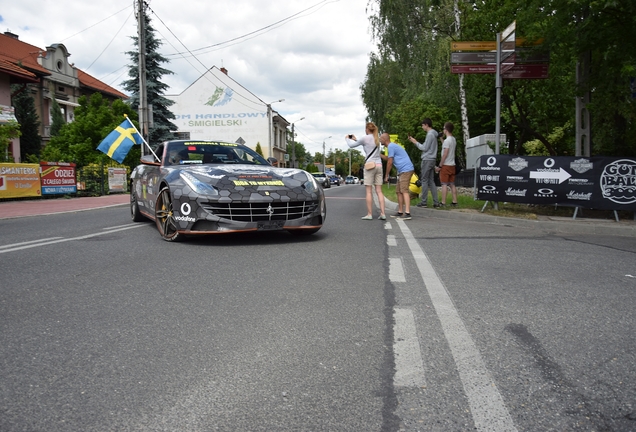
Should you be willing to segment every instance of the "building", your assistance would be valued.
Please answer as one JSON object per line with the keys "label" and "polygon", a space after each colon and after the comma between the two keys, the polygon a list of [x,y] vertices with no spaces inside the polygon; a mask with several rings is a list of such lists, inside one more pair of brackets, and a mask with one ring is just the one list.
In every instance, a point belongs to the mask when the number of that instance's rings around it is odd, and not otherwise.
{"label": "building", "polygon": [[282,164],[287,160],[287,128],[290,124],[272,108],[271,104],[266,103],[232,79],[225,68],[212,67],[179,95],[165,95],[176,103],[170,107],[176,118],[174,122],[178,126],[177,136],[182,139],[213,140],[244,143],[254,150],[259,143],[266,158],[274,157]]}
{"label": "building", "polygon": [[[75,67],[69,60],[70,54],[64,44],[54,44],[44,49],[20,41],[18,35],[8,32],[0,35],[0,108],[10,107],[12,94],[11,85],[15,84],[20,86],[17,91],[27,91],[33,96],[40,123],[40,135],[45,146],[50,139],[50,127],[52,120],[51,110],[55,99],[60,108],[66,121],[71,123],[74,119],[74,110],[78,105],[78,99],[82,96],[89,96],[99,91],[107,100],[128,99],[128,96]],[[15,162],[21,162],[19,139],[14,139],[9,150]]]}

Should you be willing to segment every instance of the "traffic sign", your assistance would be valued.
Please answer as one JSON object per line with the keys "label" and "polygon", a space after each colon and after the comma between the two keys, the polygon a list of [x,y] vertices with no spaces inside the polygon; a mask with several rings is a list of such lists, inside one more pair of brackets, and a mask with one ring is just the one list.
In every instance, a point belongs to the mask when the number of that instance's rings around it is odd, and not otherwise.
{"label": "traffic sign", "polygon": [[451,51],[493,51],[497,49],[496,45],[496,41],[458,41],[456,42],[451,42]]}
{"label": "traffic sign", "polygon": [[459,53],[451,53],[451,63],[458,64],[469,64],[474,63],[483,64],[496,63],[496,52],[461,52]]}
{"label": "traffic sign", "polygon": [[514,66],[509,70],[503,73],[502,76],[505,79],[546,79],[549,77],[548,72],[548,63],[538,63],[536,64],[518,64]]}
{"label": "traffic sign", "polygon": [[496,65],[494,64],[492,65],[451,65],[451,73],[458,74],[491,74],[496,73]]}

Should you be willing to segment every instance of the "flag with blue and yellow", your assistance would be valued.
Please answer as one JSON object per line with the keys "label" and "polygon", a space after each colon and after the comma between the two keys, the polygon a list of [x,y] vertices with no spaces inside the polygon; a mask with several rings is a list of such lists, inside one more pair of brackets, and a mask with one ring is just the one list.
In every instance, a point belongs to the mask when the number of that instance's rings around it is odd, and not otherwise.
{"label": "flag with blue and yellow", "polygon": [[127,118],[101,142],[97,149],[105,153],[111,158],[120,163],[122,163],[128,153],[134,144],[142,144],[143,140],[130,120]]}

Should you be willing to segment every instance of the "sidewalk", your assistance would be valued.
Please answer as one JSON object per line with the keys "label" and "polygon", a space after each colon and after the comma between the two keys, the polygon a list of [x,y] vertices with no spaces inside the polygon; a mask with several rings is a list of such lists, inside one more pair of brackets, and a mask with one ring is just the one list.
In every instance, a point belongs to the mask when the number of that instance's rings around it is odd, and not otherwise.
{"label": "sidewalk", "polygon": [[130,194],[113,194],[97,197],[64,198],[52,199],[42,199],[24,200],[0,202],[0,219],[5,219],[61,213],[82,211],[115,206],[127,205],[130,201]]}

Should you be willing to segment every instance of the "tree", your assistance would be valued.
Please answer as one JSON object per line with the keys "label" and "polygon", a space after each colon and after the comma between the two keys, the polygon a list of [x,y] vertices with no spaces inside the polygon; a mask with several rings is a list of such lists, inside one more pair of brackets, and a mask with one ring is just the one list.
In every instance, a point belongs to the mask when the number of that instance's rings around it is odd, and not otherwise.
{"label": "tree", "polygon": [[21,157],[22,161],[38,162],[42,146],[42,140],[39,131],[40,123],[33,98],[29,93],[26,86],[19,86],[15,85],[10,88],[13,94],[12,103],[15,108],[15,115],[20,125],[20,141]]}
{"label": "tree", "polygon": [[[177,126],[170,121],[176,117],[169,109],[175,102],[163,96],[169,86],[160,81],[164,75],[173,74],[173,72],[162,67],[161,64],[170,62],[157,51],[163,43],[155,37],[155,31],[150,23],[150,19],[144,9],[145,31],[145,49],[147,100],[148,105],[152,106],[153,118],[153,127],[149,129],[149,135],[148,140],[150,144],[159,143],[174,138],[173,131],[177,131]],[[129,67],[128,74],[130,78],[122,83],[124,89],[131,94],[130,103],[136,112],[139,108],[139,64],[138,51],[127,51],[132,63]],[[137,36],[133,36],[134,46],[139,48],[139,41]]]}
{"label": "tree", "polygon": [[263,151],[261,146],[260,143],[261,142],[257,142],[255,150],[258,154],[264,157]]}
{"label": "tree", "polygon": [[[122,123],[125,113],[132,120],[136,119],[137,115],[130,106],[120,100],[116,100],[111,104],[99,93],[95,93],[88,99],[85,95],[79,98],[80,106],[75,109],[75,121],[64,125],[61,129],[59,135],[51,138],[50,142],[42,151],[42,160],[73,162],[80,168],[91,163],[95,163],[101,160],[106,161],[110,160],[107,155],[97,150],[98,146],[106,136]],[[124,161],[124,165],[135,167],[140,157],[140,147],[134,145]]]}
{"label": "tree", "polygon": [[8,148],[11,140],[20,136],[20,131],[19,124],[15,121],[11,121],[4,124],[0,124],[0,161],[5,162],[13,162],[13,159],[8,158]]}
{"label": "tree", "polygon": [[50,134],[52,138],[58,135],[61,129],[64,125],[66,123],[60,107],[56,100],[53,97],[52,101],[51,110],[52,121],[50,129]]}

